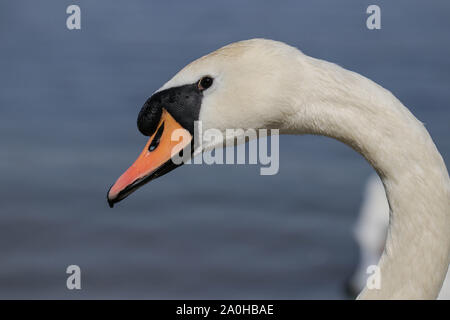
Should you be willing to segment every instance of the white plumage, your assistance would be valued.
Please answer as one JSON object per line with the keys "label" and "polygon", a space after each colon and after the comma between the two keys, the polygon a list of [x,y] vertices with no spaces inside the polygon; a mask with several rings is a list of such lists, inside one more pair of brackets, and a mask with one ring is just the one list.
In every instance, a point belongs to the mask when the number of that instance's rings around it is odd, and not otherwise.
{"label": "white plumage", "polygon": [[[352,291],[362,290],[366,284],[368,276],[367,270],[368,266],[377,264],[383,251],[385,244],[387,232],[389,224],[389,207],[384,188],[382,183],[378,176],[372,174],[367,181],[363,197],[363,201],[356,224],[354,228],[354,237],[360,249],[360,259],[356,269],[350,280],[349,285]],[[445,300],[450,300],[450,277],[448,272],[439,294],[438,299]]]}
{"label": "white plumage", "polygon": [[424,126],[387,90],[361,75],[344,69],[334,64],[307,56],[298,50],[281,42],[259,39],[235,42],[189,64],[160,89],[194,83],[207,74],[215,79],[212,87],[205,91],[199,117],[204,129],[215,128],[223,131],[227,128],[279,128],[282,134],[312,134],[328,136],[345,143],[363,155],[379,174],[386,190],[390,208],[390,220],[385,249],[379,262],[382,278],[380,290],[364,289],[359,297],[369,299],[436,299],[448,268],[450,248],[450,182],[445,164]]}

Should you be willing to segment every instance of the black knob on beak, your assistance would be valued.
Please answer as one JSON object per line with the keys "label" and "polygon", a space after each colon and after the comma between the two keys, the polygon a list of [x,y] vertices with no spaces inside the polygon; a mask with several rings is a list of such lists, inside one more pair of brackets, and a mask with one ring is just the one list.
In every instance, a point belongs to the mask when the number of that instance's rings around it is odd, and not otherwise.
{"label": "black knob on beak", "polygon": [[145,102],[139,113],[137,120],[137,125],[139,130],[143,135],[147,136],[151,136],[156,130],[160,120],[162,113],[161,101],[157,101],[160,99],[155,99],[155,97],[151,97]]}

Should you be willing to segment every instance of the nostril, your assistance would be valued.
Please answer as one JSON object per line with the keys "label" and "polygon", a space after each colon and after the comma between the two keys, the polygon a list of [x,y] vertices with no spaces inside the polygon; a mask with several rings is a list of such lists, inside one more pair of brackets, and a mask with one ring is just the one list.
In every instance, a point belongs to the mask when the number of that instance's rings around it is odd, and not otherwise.
{"label": "nostril", "polygon": [[157,148],[160,142],[162,135],[162,134],[164,130],[164,121],[159,128],[153,139],[148,148],[148,151],[151,152]]}

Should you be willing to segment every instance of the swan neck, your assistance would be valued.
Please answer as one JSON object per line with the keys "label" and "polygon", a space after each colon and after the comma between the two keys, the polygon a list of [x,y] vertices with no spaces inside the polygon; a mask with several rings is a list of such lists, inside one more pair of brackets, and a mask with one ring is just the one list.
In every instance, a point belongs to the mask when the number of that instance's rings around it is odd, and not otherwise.
{"label": "swan neck", "polygon": [[384,184],[390,208],[390,221],[385,249],[378,266],[381,279],[379,288],[369,290],[365,288],[358,298],[405,299],[433,299],[437,297],[449,265],[450,241],[450,181],[445,164],[430,136],[424,127],[409,111],[405,106],[388,91],[361,75],[348,71],[330,63],[311,58],[308,62],[310,73],[302,78],[302,83],[313,83],[314,85],[302,91],[302,98],[297,101],[294,114],[285,130],[287,132],[305,133],[329,136],[345,143],[363,155],[378,173]]}

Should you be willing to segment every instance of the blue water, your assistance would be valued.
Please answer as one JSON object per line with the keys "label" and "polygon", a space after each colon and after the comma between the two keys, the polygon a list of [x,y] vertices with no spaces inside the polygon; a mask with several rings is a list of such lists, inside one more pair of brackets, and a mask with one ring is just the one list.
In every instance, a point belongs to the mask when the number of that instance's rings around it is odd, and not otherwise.
{"label": "blue water", "polygon": [[[11,0],[0,3],[0,298],[291,298],[346,298],[341,287],[359,258],[350,232],[359,208],[364,184],[372,170],[362,157],[341,143],[322,137],[281,136],[280,173],[274,176],[260,176],[258,166],[185,166],[142,188],[111,211],[105,199],[107,189],[140,152],[146,140],[136,129],[135,120],[143,102],[178,70],[189,62],[228,43],[248,38],[263,37],[284,41],[313,56],[335,62],[370,78],[392,91],[427,127],[448,165],[450,157],[450,41],[450,3],[446,1],[330,1],[224,1],[217,3],[210,1],[157,2],[143,1],[38,1]],[[68,31],[65,25],[67,5],[79,4],[82,12],[82,31]],[[382,30],[367,31],[365,9],[374,2],[382,8]],[[66,266],[78,264],[82,271],[82,291],[69,291],[66,287]]]}

